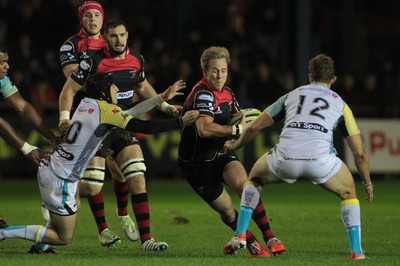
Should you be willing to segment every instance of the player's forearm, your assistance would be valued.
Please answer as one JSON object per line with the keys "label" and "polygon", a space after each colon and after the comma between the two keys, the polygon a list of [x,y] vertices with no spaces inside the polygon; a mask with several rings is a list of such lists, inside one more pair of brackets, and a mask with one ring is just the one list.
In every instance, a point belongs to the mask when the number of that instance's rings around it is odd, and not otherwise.
{"label": "player's forearm", "polygon": [[139,103],[139,104],[129,109],[124,111],[124,113],[132,116],[135,117],[141,114],[150,110],[163,102],[163,100],[160,95],[158,95]]}
{"label": "player's forearm", "polygon": [[1,118],[0,119],[0,137],[2,138],[8,143],[14,147],[18,149],[19,149],[23,146],[24,142],[24,141],[17,133],[9,123],[5,120]]}
{"label": "player's forearm", "polygon": [[362,152],[359,154],[355,154],[354,157],[354,162],[357,169],[364,184],[368,184],[371,183],[370,174],[370,170],[369,157],[367,152],[364,147],[363,149],[362,147]]}
{"label": "player's forearm", "polygon": [[250,142],[255,138],[259,131],[256,129],[252,127],[249,127],[245,129],[243,133],[239,138],[235,145],[235,149],[237,149],[241,148]]}
{"label": "player's forearm", "polygon": [[55,138],[54,134],[48,127],[44,122],[41,116],[39,115],[31,104],[27,103],[24,107],[24,108],[21,114],[20,114],[23,119],[28,122],[42,135],[46,137],[46,138],[50,140]]}
{"label": "player's forearm", "polygon": [[197,131],[200,137],[203,138],[214,138],[225,137],[229,137],[233,135],[239,135],[243,132],[237,132],[240,134],[236,134],[236,128],[235,126],[225,125],[221,125],[217,123],[211,122],[211,120],[207,120],[207,118],[201,117],[195,122],[197,130]]}
{"label": "player's forearm", "polygon": [[72,107],[73,100],[74,94],[69,90],[65,90],[63,89],[59,97],[59,111],[61,115],[61,112],[66,111],[70,112]]}

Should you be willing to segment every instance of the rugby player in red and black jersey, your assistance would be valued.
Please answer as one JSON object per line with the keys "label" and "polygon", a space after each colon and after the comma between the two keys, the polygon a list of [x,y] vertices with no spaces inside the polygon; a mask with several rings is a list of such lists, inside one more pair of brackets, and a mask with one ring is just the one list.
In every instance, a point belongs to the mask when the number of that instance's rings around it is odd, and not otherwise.
{"label": "rugby player in red and black jersey", "polygon": [[[145,100],[158,94],[146,79],[144,68],[144,59],[139,53],[127,47],[128,33],[126,23],[119,19],[110,19],[104,25],[103,29],[106,42],[106,47],[99,51],[89,58],[81,61],[77,69],[76,68],[66,82],[60,95],[59,101],[60,115],[60,129],[64,130],[68,127],[69,121],[69,116],[62,115],[71,111],[74,94],[78,91],[83,90],[86,81],[89,76],[95,73],[108,73],[112,75],[116,85],[119,89],[117,96],[119,106],[124,110],[133,106],[136,99]],[[150,230],[150,213],[144,173],[146,169],[142,151],[138,141],[134,134],[120,129],[114,129],[104,142],[102,152],[106,153],[108,150],[112,150],[114,159],[124,175],[131,194],[132,207],[138,224],[140,236],[142,244],[142,250],[166,250],[169,246],[164,242],[157,242],[151,237]],[[173,115],[179,115],[179,111],[177,107],[164,102],[161,107],[162,110]],[[180,80],[171,85],[181,88],[187,87],[184,81]]]}
{"label": "rugby player in red and black jersey", "polygon": [[[104,197],[102,189],[104,183],[106,160],[107,166],[113,178],[114,184],[114,190],[117,200],[117,216],[123,227],[126,236],[132,241],[136,241],[139,237],[134,223],[128,213],[128,202],[129,190],[123,175],[113,160],[106,159],[98,152],[90,162],[79,185],[79,194],[77,198],[78,205],[80,203],[79,196],[87,198],[97,225],[100,243],[104,246],[110,246],[118,243],[120,238],[108,228],[105,216],[104,205]],[[76,69],[81,61],[88,58],[106,46],[106,43],[101,33],[104,19],[104,10],[100,3],[93,1],[85,1],[78,9],[78,16],[81,28],[78,34],[72,36],[65,41],[60,49],[60,59],[63,72],[67,79],[75,69]],[[82,91],[78,91],[74,96],[72,111],[78,106],[81,100],[85,97],[86,93]],[[69,113],[64,113],[65,115],[69,117]]]}
{"label": "rugby player in red and black jersey", "polygon": [[[239,111],[239,106],[231,89],[225,86],[228,75],[228,65],[230,61],[229,51],[224,47],[212,47],[206,48],[201,57],[201,65],[203,72],[203,77],[194,87],[185,102],[183,109],[183,113],[189,110],[198,110],[201,114],[194,124],[187,126],[182,130],[181,139],[178,152],[180,169],[182,177],[186,179],[195,192],[217,212],[225,224],[235,231],[237,227],[238,212],[234,209],[231,198],[225,189],[224,184],[228,185],[241,197],[243,187],[248,179],[245,168],[234,154],[223,153],[223,146],[227,139],[241,134],[246,121],[242,119],[239,125],[227,125],[231,118]],[[260,200],[255,210],[253,218],[262,232],[268,247],[274,255],[285,253],[285,248],[275,236],[270,227],[263,204]],[[269,257],[269,253],[256,239],[251,232],[247,230],[247,247],[252,256]]]}

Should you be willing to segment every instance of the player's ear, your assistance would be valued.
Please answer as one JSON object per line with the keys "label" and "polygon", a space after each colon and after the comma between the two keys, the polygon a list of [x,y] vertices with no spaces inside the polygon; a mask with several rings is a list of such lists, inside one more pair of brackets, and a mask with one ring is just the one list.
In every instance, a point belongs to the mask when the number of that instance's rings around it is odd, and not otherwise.
{"label": "player's ear", "polygon": [[310,83],[314,82],[313,81],[313,78],[311,74],[308,74],[308,78]]}
{"label": "player's ear", "polygon": [[332,85],[333,84],[336,82],[337,78],[338,77],[334,76],[333,77],[330,84]]}

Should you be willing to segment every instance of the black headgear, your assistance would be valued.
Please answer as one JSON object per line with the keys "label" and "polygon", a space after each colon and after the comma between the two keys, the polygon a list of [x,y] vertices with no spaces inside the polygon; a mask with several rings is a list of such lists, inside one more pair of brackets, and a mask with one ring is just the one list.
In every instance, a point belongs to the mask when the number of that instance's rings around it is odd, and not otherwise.
{"label": "black headgear", "polygon": [[111,103],[111,99],[110,88],[111,86],[114,82],[113,77],[109,74],[97,73],[95,74],[90,76],[87,81],[86,84],[86,92],[88,97],[100,100],[104,100]]}

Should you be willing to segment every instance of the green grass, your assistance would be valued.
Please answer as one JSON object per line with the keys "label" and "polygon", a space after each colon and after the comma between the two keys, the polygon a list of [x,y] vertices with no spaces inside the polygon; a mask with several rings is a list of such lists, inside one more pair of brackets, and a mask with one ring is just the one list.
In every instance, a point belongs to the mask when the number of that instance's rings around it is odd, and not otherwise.
{"label": "green grass", "polygon": [[[400,224],[399,197],[400,180],[382,181],[375,181],[375,199],[372,205],[364,201],[364,192],[358,183],[358,192],[361,204],[362,222],[362,243],[369,259],[364,261],[350,261],[348,257],[348,245],[347,236],[341,221],[339,199],[309,182],[299,182],[293,185],[272,185],[265,187],[262,197],[269,215],[271,225],[275,233],[284,243],[287,249],[286,256],[266,258],[252,258],[246,250],[233,257],[223,255],[222,249],[232,236],[232,232],[220,221],[219,216],[198,197],[194,193],[185,182],[176,180],[159,180],[151,179],[148,183],[151,213],[152,235],[157,239],[168,242],[170,248],[167,252],[157,253],[140,251],[138,242],[133,243],[128,241],[123,234],[115,215],[115,201],[110,180],[106,182],[105,187],[107,221],[111,230],[119,233],[123,240],[121,244],[113,248],[100,247],[97,237],[97,230],[86,200],[82,199],[82,207],[78,214],[78,223],[73,240],[68,246],[56,248],[57,255],[31,255],[26,252],[31,243],[23,240],[11,239],[0,242],[0,265],[188,265],[346,265],[400,265]],[[11,225],[35,224],[43,224],[40,212],[40,196],[36,181],[33,177],[32,180],[0,180],[0,213]],[[175,224],[174,217],[183,216],[190,221],[186,224]],[[252,223],[251,228],[260,239],[260,231]],[[239,205],[238,197],[234,197],[235,207]]]}

